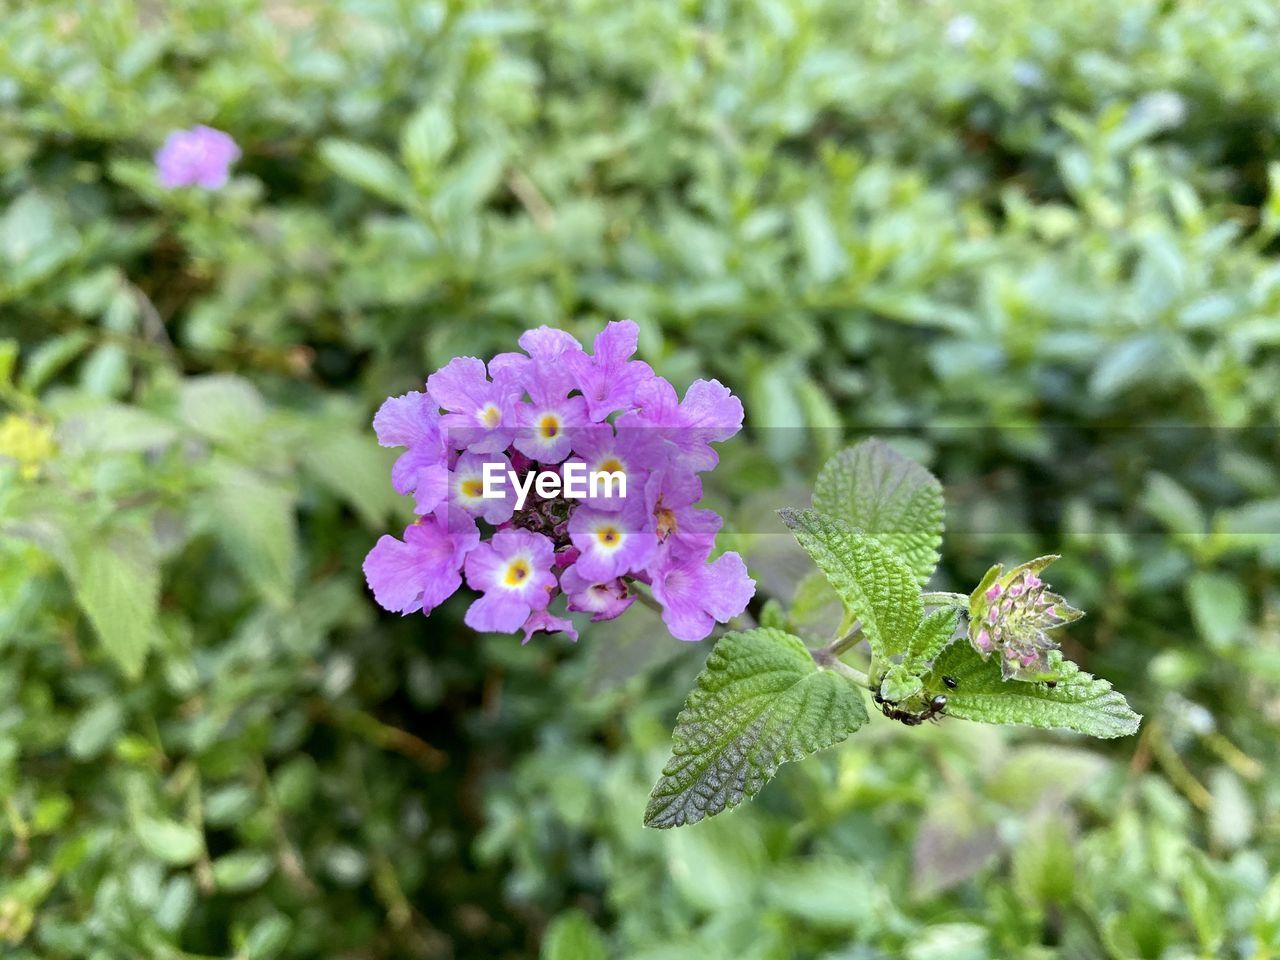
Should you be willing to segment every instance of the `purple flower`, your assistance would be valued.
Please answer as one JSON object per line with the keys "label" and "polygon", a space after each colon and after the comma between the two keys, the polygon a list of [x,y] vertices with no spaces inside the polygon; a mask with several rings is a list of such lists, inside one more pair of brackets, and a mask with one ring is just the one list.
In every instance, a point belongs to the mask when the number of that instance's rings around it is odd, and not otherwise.
{"label": "purple flower", "polygon": [[471,518],[456,513],[445,518],[442,511],[422,518],[405,530],[403,542],[387,535],[381,537],[365,559],[363,567],[367,583],[379,604],[386,609],[406,614],[421,610],[428,613],[455,592],[461,584],[460,570],[466,558],[479,542],[479,532]]}
{"label": "purple flower", "polygon": [[718,457],[708,444],[729,439],[741,429],[744,414],[741,402],[725,387],[717,381],[698,380],[691,384],[681,402],[672,384],[659,377],[655,377],[636,387],[634,399],[639,411],[620,418],[618,424],[619,431],[630,428],[648,427],[673,445],[682,455],[681,460],[686,468],[695,471],[711,470],[718,462]]}
{"label": "purple flower", "polygon": [[[504,480],[511,465],[505,456],[498,454],[483,455],[464,453],[458,459],[450,475],[449,482],[450,502],[471,515],[476,516],[495,526],[504,523],[513,516],[515,498],[510,483]],[[484,497],[484,467],[486,463],[498,464],[503,472],[504,481],[500,487],[501,497]]]}
{"label": "purple flower", "polygon": [[546,609],[533,611],[522,626],[525,635],[521,645],[527,644],[535,632],[555,633],[560,632],[567,634],[575,643],[578,639],[578,633],[571,620],[552,615]]}
{"label": "purple flower", "polygon": [[567,358],[574,357],[589,362],[577,339],[566,332],[544,325],[521,335],[518,342],[528,355],[508,353],[498,355],[490,363],[490,373],[496,377],[503,374],[513,376],[529,394],[535,397],[540,394],[560,398],[566,397],[578,385]]}
{"label": "purple flower", "polygon": [[401,495],[415,493],[415,507],[419,515],[431,514],[447,496],[449,487],[448,451],[439,427],[439,415],[435,405],[429,397],[419,392],[411,392],[402,396],[390,398],[383,403],[374,418],[373,425],[380,445],[387,447],[407,447],[406,452],[399,457],[392,468],[392,486]]}
{"label": "purple flower", "polygon": [[607,496],[604,486],[599,487],[595,496],[588,494],[581,502],[594,508],[607,511],[621,510],[629,500],[642,500],[650,464],[656,466],[665,464],[666,455],[660,439],[651,430],[643,429],[625,431],[617,430],[607,422],[579,427],[572,432],[573,456],[566,462],[582,463],[587,473],[621,473],[625,478],[626,497],[617,496],[618,488],[613,488],[614,496]]}
{"label": "purple flower", "polygon": [[508,374],[500,373],[497,380],[490,381],[483,362],[474,357],[458,357],[427,378],[428,394],[448,413],[440,419],[448,442],[475,453],[497,453],[505,450],[514,437],[516,425],[515,409],[520,390],[518,385]]}
{"label": "purple flower", "polygon": [[513,632],[520,629],[534,611],[545,610],[556,587],[556,578],[552,573],[553,549],[551,541],[543,535],[519,529],[504,529],[495,533],[491,540],[479,545],[466,556],[465,571],[467,584],[484,594],[472,604],[464,618],[466,624],[476,630],[490,632]]}
{"label": "purple flower", "polygon": [[515,448],[532,460],[545,464],[559,463],[569,454],[573,438],[577,430],[587,424],[586,404],[581,396],[561,397],[539,391],[532,403],[518,405],[516,413],[517,433],[514,443]]}
{"label": "purple flower", "polygon": [[574,511],[568,525],[570,540],[581,552],[574,566],[586,578],[601,582],[641,570],[650,562],[657,548],[657,538],[652,525],[644,509],[643,498],[630,498],[621,511],[604,511],[583,505]]}
{"label": "purple flower", "polygon": [[587,404],[590,419],[594,422],[603,421],[611,414],[631,405],[638,386],[654,377],[653,369],[645,362],[628,360],[636,351],[638,343],[638,327],[632,320],[610,322],[595,338],[592,356],[565,350],[562,360],[575,377],[576,384]]}
{"label": "purple flower", "polygon": [[729,552],[709,564],[693,558],[676,561],[651,570],[653,595],[663,607],[662,619],[674,637],[686,641],[700,641],[710,634],[716,622],[726,622],[742,612],[755,592],[755,581],[749,577],[744,563],[737,553]]}
{"label": "purple flower", "polygon": [[576,567],[571,566],[561,575],[560,586],[567,596],[569,611],[592,613],[592,622],[611,620],[619,616],[635,602],[636,596],[621,578],[595,583],[583,577]]}
{"label": "purple flower", "polygon": [[1070,605],[1060,596],[1048,591],[1048,586],[1038,575],[1058,557],[1052,555],[1038,558],[1004,573],[1001,565],[994,565],[969,597],[969,641],[984,660],[997,652],[999,656],[1003,678],[1030,681],[1052,680],[1058,677],[1048,655],[1059,647],[1048,635],[1047,631],[1079,619],[1084,613]]}
{"label": "purple flower", "polygon": [[155,154],[158,180],[162,188],[171,189],[186,186],[197,186],[210,190],[220,189],[228,182],[230,165],[242,155],[233,138],[226,133],[207,126],[198,125],[188,130],[176,130],[170,133],[162,146]]}

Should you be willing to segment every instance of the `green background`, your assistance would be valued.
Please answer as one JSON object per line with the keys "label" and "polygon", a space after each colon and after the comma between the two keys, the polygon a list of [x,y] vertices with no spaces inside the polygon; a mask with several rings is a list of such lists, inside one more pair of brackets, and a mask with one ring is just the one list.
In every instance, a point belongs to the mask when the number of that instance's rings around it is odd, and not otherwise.
{"label": "green background", "polygon": [[[46,2],[0,1],[0,446],[0,530],[0,945],[13,958],[721,958],[1268,958],[1280,953],[1280,779],[1272,763],[1280,718],[1280,475],[1275,423],[1280,412],[1280,167],[1280,11],[1263,0],[934,2],[821,0],[452,3],[255,0]],[[938,588],[967,591],[990,563],[1061,552],[1051,583],[1090,615],[1065,633],[1066,654],[1115,685],[1146,718],[1139,736],[1105,743],[953,720],[912,730],[877,717],[847,743],[781,773],[755,802],[678,832],[640,829],[644,800],[666,757],[673,717],[709,647],[673,641],[645,609],[583,631],[582,641],[475,636],[462,626],[463,595],[429,618],[388,616],[372,604],[358,567],[376,537],[407,522],[368,424],[381,398],[413,388],[451,356],[511,350],[521,329],[550,322],[586,338],[621,316],[641,325],[641,356],[678,385],[716,376],[745,400],[747,429],[726,447],[708,491],[766,595],[790,603],[803,570],[765,508],[800,503],[826,453],[876,432],[937,472],[952,504]],[[232,133],[245,151],[224,191],[160,191],[150,157],[167,132],[202,121]],[[798,601],[820,637],[824,598],[800,584]]]}

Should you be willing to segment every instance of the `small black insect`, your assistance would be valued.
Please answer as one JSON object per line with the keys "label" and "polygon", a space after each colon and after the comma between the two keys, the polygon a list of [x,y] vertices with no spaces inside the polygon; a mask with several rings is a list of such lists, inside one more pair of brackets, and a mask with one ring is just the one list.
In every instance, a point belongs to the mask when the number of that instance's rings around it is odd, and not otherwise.
{"label": "small black insect", "polygon": [[941,679],[945,686],[951,689],[956,689],[958,686],[958,682],[956,678],[944,675]]}
{"label": "small black insect", "polygon": [[880,684],[877,684],[873,692],[873,699],[880,708],[883,715],[890,719],[896,720],[908,726],[920,725],[927,720],[934,720],[945,711],[947,700],[946,696],[939,694],[933,697],[924,711],[917,713],[900,708],[897,701],[891,701],[884,698],[880,691]]}
{"label": "small black insect", "polygon": [[1054,689],[1057,685],[1057,681],[1045,681],[1045,687],[1048,689]]}

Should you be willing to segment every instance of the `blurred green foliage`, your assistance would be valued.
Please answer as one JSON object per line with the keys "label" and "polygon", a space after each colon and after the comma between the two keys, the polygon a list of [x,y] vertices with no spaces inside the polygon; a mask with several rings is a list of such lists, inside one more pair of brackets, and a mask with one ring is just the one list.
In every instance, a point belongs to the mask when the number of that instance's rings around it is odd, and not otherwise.
{"label": "blurred green foliage", "polygon": [[[1280,955],[1280,779],[1270,761],[1280,723],[1280,449],[1280,318],[1278,9],[1267,0],[1083,0],[642,2],[516,0],[500,7],[410,0],[2,0],[0,34],[0,551],[0,939],[14,958],[340,957],[757,958],[1265,958]],[[683,647],[638,609],[567,644],[471,636],[456,601],[427,620],[385,617],[365,594],[358,565],[377,534],[407,520],[366,424],[381,397],[413,388],[452,355],[511,349],[518,331],[545,321],[584,335],[623,315],[642,324],[642,356],[675,382],[715,375],[745,398],[749,432],[726,449],[710,497],[740,513],[736,534],[762,590],[822,620],[825,599],[761,523],[846,438],[895,432],[947,485],[949,538],[936,588],[967,591],[990,562],[1063,552],[1053,583],[1091,615],[1069,629],[1069,657],[1113,682],[1147,718],[1139,738],[1101,744],[949,720],[912,731],[876,717],[854,741],[782,772],[767,793],[735,814],[671,833],[640,829],[646,794],[665,758],[671,721],[708,647]],[[199,121],[230,131],[245,150],[231,185],[216,195],[158,189],[149,156],[169,130]]]}

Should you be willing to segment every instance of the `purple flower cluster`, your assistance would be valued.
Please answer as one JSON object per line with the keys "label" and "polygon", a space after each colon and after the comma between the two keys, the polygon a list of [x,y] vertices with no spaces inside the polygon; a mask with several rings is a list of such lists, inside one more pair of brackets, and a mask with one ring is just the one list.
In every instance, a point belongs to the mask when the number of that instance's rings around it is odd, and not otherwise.
{"label": "purple flower cluster", "polygon": [[[427,378],[425,391],[387,399],[373,421],[381,445],[405,448],[392,469],[393,488],[414,498],[418,519],[400,540],[383,535],[366,558],[363,571],[377,601],[390,611],[428,613],[466,583],[482,594],[468,609],[464,621],[475,630],[505,632],[563,632],[578,638],[571,620],[550,613],[550,603],[563,593],[567,610],[590,613],[594,622],[616,618],[636,600],[636,583],[647,584],[673,636],[696,642],[746,608],[756,586],[736,552],[709,561],[722,520],[713,511],[696,508],[702,494],[700,475],[719,461],[711,445],[737,434],[743,419],[742,404],[718,381],[696,381],[681,400],[672,386],[642,361],[633,360],[639,330],[632,321],[608,323],[588,353],[569,333],[543,326],[520,336],[522,352],[497,355],[487,364],[471,356],[456,358]],[[570,495],[572,472],[623,477],[626,491],[603,486]],[[565,480],[564,489],[538,489],[533,479]],[[504,476],[511,482],[486,486],[486,474]],[[481,523],[494,532],[483,539]]]}
{"label": "purple flower cluster", "polygon": [[209,190],[219,189],[227,184],[230,165],[241,157],[241,151],[229,134],[207,126],[198,125],[188,130],[177,130],[170,133],[155,156],[158,180],[161,186],[167,189],[189,186],[197,186]]}

